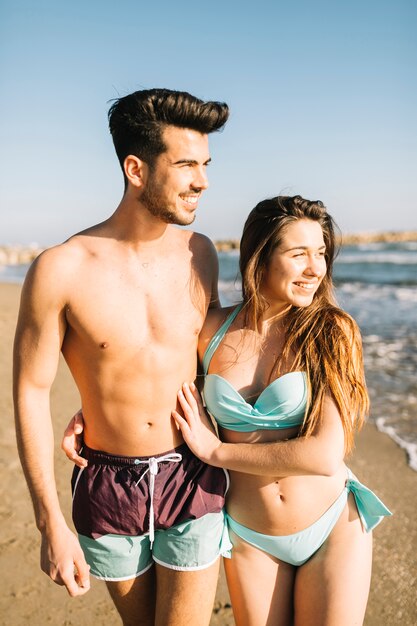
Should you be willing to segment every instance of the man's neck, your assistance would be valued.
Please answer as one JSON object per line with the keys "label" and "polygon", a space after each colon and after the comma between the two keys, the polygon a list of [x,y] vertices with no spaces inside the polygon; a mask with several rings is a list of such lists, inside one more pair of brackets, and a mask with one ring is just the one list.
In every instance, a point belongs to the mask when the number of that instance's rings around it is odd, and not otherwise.
{"label": "man's neck", "polygon": [[152,215],[140,201],[133,199],[125,194],[113,215],[109,219],[108,224],[115,233],[118,238],[135,247],[157,247],[162,244],[172,227],[168,224],[157,217]]}

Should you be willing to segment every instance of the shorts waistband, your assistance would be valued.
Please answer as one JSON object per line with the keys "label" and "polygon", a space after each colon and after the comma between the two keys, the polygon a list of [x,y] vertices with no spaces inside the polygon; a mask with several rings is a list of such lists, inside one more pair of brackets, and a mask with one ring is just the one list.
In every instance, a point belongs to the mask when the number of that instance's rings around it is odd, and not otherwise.
{"label": "shorts waistband", "polygon": [[146,456],[124,456],[114,455],[101,451],[89,448],[88,446],[84,444],[80,452],[81,456],[95,464],[128,466],[137,466],[149,462],[152,457],[158,460],[158,458],[173,454],[179,454],[182,456],[188,456],[193,454],[185,442],[179,446],[164,452]]}

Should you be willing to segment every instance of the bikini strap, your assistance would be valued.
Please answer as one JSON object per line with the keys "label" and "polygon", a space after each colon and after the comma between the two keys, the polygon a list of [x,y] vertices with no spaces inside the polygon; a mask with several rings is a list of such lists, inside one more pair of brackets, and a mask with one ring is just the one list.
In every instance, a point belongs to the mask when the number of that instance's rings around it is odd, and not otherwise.
{"label": "bikini strap", "polygon": [[204,375],[206,375],[208,371],[210,363],[214,353],[223,339],[227,331],[235,319],[242,308],[244,303],[240,303],[232,312],[216,332],[211,339],[204,354],[203,359],[203,367]]}

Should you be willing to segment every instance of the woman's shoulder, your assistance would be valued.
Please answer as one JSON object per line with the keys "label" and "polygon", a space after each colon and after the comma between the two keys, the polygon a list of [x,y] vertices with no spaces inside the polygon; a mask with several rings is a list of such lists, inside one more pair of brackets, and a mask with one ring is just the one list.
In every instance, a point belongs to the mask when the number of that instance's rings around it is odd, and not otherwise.
{"label": "woman's shoulder", "polygon": [[232,306],[217,308],[213,308],[209,309],[203,326],[202,333],[210,335],[210,337],[215,334],[215,333],[234,311],[239,305],[232,305]]}
{"label": "woman's shoulder", "polygon": [[209,309],[199,337],[199,353],[204,352],[212,338],[221,327],[223,324],[239,305],[228,306],[230,307],[213,308]]}

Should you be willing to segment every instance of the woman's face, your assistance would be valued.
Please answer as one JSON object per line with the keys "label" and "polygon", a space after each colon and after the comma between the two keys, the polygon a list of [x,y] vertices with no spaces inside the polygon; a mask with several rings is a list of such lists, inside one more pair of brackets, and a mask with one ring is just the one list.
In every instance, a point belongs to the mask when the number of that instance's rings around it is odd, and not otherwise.
{"label": "woman's face", "polygon": [[262,294],[271,306],[276,307],[280,305],[284,308],[289,305],[304,307],[310,304],[326,272],[325,249],[322,228],[318,222],[308,219],[301,219],[290,224],[285,230],[281,244],[271,254],[261,287]]}

